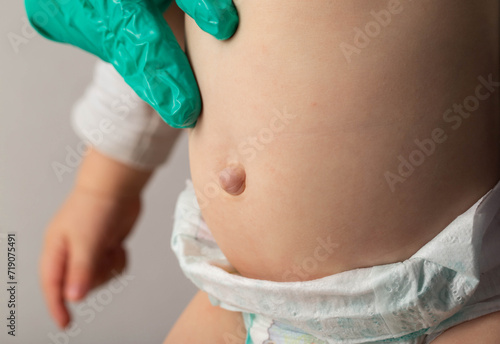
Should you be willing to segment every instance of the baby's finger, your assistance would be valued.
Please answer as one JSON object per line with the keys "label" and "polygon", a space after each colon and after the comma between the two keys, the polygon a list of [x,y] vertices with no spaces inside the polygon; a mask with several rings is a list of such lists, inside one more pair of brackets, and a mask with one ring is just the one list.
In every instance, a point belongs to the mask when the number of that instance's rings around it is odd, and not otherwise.
{"label": "baby's finger", "polygon": [[95,288],[100,286],[106,283],[110,280],[114,278],[118,274],[122,273],[125,268],[127,260],[125,250],[121,247],[109,252],[102,260],[102,264],[99,264],[99,271],[98,275],[95,280],[95,284],[91,287]]}
{"label": "baby's finger", "polygon": [[117,273],[119,274],[123,272],[126,266],[127,261],[126,252],[123,247],[118,247],[114,252],[112,258],[112,276],[114,277]]}
{"label": "baby's finger", "polygon": [[78,301],[85,297],[95,284],[97,265],[99,258],[98,253],[94,250],[86,245],[80,243],[76,244],[71,244],[71,249],[69,252],[68,260],[65,283],[64,284],[64,295],[67,300],[74,301]]}
{"label": "baby's finger", "polygon": [[42,287],[49,310],[52,316],[60,327],[63,328],[69,324],[70,320],[70,315],[66,307],[63,296],[63,289],[66,258],[66,251],[61,239],[56,242],[48,242],[45,247],[40,264],[41,281]]}

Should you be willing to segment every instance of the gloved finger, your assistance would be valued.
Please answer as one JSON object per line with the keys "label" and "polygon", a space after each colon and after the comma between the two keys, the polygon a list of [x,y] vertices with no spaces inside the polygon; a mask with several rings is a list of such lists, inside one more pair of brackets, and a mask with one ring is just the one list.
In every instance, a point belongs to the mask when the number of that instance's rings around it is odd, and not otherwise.
{"label": "gloved finger", "polygon": [[173,0],[152,0],[154,4],[158,9],[161,13],[162,13],[167,10],[168,6],[169,7]]}
{"label": "gloved finger", "polygon": [[[167,123],[176,128],[193,127],[201,110],[201,97],[187,58],[178,44],[172,32],[163,18],[160,11],[153,2],[146,0],[94,0],[66,1],[55,6],[53,0],[25,0],[28,17],[34,28],[47,38],[77,46],[99,57],[104,61],[112,63],[125,80],[143,100],[149,103]],[[46,13],[50,20],[39,21],[40,13]]]}
{"label": "gloved finger", "polygon": [[99,44],[106,33],[98,30],[99,24],[99,19],[101,19],[101,13],[94,6],[92,2],[87,0],[81,1],[65,1],[63,2],[51,0],[25,0],[25,6],[28,20],[35,30],[46,38],[58,42],[72,44],[105,60]]}
{"label": "gloved finger", "polygon": [[[113,14],[111,10],[114,6],[108,6],[109,0],[105,0],[97,2],[92,0],[59,2],[52,0],[25,0],[25,6],[28,19],[33,27],[43,36],[48,39],[58,42],[71,44],[79,47],[86,51],[98,56],[103,59],[100,49],[100,43],[111,33],[106,30],[107,24],[105,20]],[[173,0],[153,0],[154,4],[162,13],[169,7]],[[71,21],[71,25],[67,24]]]}
{"label": "gloved finger", "polygon": [[212,35],[218,39],[223,40],[230,38],[236,31],[239,21],[238,13],[232,1],[233,0],[176,0],[176,2],[181,9],[196,21],[199,27],[204,31]]}
{"label": "gloved finger", "polygon": [[178,44],[174,35],[164,19],[161,12],[147,1],[129,0],[119,1],[121,14],[115,17],[116,21],[110,24],[111,31],[116,32],[112,45],[107,45],[111,63],[140,97],[151,105],[167,123],[174,127],[179,128],[193,127],[201,110],[201,99],[197,84],[186,56]]}
{"label": "gloved finger", "polygon": [[63,328],[69,324],[70,320],[70,315],[66,306],[63,295],[64,279],[67,255],[65,245],[59,237],[53,241],[48,241],[45,246],[40,263],[41,283],[44,294],[50,313],[60,327]]}

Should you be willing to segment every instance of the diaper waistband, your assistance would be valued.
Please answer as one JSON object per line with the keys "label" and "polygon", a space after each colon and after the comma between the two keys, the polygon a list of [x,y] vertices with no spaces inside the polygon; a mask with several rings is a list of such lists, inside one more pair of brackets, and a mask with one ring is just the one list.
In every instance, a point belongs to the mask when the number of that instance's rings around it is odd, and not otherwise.
{"label": "diaper waistband", "polygon": [[277,282],[252,279],[231,273],[233,268],[216,243],[201,215],[192,183],[187,181],[186,188],[180,195],[176,206],[174,228],[171,245],[185,274],[199,288],[209,294],[213,303],[229,310],[258,314],[298,328],[321,339],[344,343],[361,343],[420,334],[426,329],[432,328],[459,311],[471,298],[479,283],[481,252],[483,236],[492,227],[499,228],[500,183],[465,212],[459,216],[434,238],[408,259],[402,262],[352,270],[310,281],[294,282]]}

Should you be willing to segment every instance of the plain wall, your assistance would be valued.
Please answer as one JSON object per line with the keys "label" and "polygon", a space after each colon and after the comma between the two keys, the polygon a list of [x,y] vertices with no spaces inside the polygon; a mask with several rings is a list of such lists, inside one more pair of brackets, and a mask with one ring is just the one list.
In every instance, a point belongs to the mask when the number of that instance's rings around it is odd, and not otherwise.
{"label": "plain wall", "polygon": [[[144,193],[144,208],[139,222],[128,240],[129,264],[126,274],[131,278],[121,292],[112,294],[112,299],[108,301],[109,290],[100,294],[101,300],[107,303],[100,311],[94,311],[95,318],[91,321],[87,310],[93,307],[85,303],[87,315],[75,318],[79,334],[67,341],[60,335],[46,308],[39,282],[38,264],[45,227],[72,187],[75,171],[63,175],[61,182],[51,166],[55,162],[65,163],[68,147],[74,149],[80,141],[70,128],[70,113],[73,103],[80,97],[91,77],[94,57],[74,47],[51,42],[27,29],[23,1],[6,1],[1,4],[0,18],[0,241],[0,343],[49,343],[72,344],[161,343],[171,327],[196,290],[194,286],[182,273],[170,248],[170,239],[175,201],[189,175],[186,137],[184,133],[175,148],[168,163],[159,169]],[[7,297],[6,270],[7,258],[5,236],[7,232],[17,232],[17,326],[15,339],[7,334]],[[11,40],[20,38],[19,45],[12,45]],[[50,340],[51,335],[56,336],[60,341]]]}

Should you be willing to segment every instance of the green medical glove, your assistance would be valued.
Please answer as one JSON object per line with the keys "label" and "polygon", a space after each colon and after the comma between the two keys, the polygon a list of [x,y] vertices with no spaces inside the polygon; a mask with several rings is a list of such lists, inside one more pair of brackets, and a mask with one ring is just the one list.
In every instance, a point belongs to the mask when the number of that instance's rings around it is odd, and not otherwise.
{"label": "green medical glove", "polygon": [[239,20],[238,15],[234,6],[232,0],[177,0],[176,3],[184,12],[194,19],[200,28],[220,40],[224,40],[230,38],[236,30]]}
{"label": "green medical glove", "polygon": [[[77,46],[112,64],[137,94],[154,108],[167,123],[176,128],[194,127],[201,110],[201,99],[195,79],[187,59],[162,15],[163,11],[170,5],[171,0],[24,0],[29,21],[38,32],[48,39]],[[234,32],[238,24],[238,15],[231,0],[177,0],[179,7],[194,19],[202,29],[220,39],[228,39]]]}

